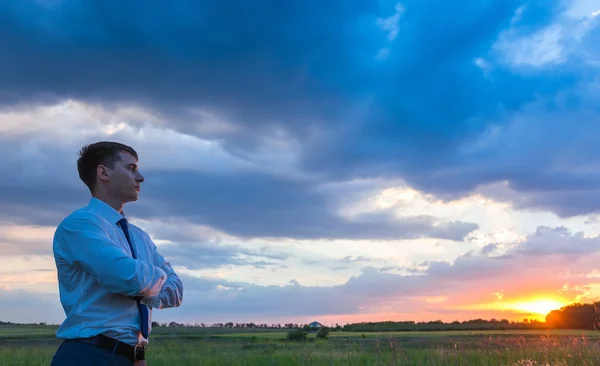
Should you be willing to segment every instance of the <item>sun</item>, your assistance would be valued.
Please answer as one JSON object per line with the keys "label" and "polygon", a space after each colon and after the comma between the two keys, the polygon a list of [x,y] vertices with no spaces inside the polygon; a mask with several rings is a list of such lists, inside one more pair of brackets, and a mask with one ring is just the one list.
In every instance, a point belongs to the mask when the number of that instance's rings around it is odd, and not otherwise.
{"label": "sun", "polygon": [[559,310],[570,303],[567,300],[551,296],[533,296],[529,297],[512,299],[509,301],[505,300],[492,303],[487,303],[471,304],[461,308],[461,310],[474,310],[497,311],[502,311],[504,314],[511,313],[515,316],[520,316],[525,317],[530,320],[536,320],[542,322],[544,322],[547,315],[554,310]]}
{"label": "sun", "polygon": [[525,312],[545,316],[553,310],[557,310],[566,305],[559,300],[553,299],[534,299],[529,301],[517,302],[511,304],[511,308],[518,311]]}

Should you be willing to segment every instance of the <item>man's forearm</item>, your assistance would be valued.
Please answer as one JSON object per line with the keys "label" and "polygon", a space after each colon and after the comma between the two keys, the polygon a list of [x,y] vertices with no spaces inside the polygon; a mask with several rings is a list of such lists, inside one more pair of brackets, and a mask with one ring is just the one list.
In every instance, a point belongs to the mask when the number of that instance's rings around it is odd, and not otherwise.
{"label": "man's forearm", "polygon": [[160,309],[176,307],[181,305],[183,298],[183,285],[180,279],[169,264],[165,263],[161,269],[164,270],[167,275],[167,279],[158,294],[154,296],[145,297],[142,301],[145,304],[153,308]]}
{"label": "man's forearm", "polygon": [[153,308],[160,309],[175,307],[181,306],[182,300],[182,287],[175,282],[171,282],[167,281],[163,286],[158,295],[153,296],[149,297],[145,297],[141,302]]}

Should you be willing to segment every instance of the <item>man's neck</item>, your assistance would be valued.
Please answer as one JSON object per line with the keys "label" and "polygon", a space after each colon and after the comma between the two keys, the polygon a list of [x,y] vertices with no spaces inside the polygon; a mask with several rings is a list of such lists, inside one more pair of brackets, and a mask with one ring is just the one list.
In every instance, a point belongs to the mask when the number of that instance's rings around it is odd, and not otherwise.
{"label": "man's neck", "polygon": [[124,205],[125,204],[121,201],[117,199],[109,197],[107,197],[101,194],[96,193],[96,194],[91,195],[95,198],[104,202],[120,213],[122,213]]}

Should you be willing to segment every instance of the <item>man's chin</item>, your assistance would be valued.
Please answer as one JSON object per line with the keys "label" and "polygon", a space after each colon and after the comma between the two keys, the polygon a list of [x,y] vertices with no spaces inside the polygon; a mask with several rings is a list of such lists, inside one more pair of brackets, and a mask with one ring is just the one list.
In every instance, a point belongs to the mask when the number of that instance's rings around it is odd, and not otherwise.
{"label": "man's chin", "polygon": [[139,196],[138,195],[134,195],[130,197],[129,196],[128,202],[134,202],[138,200]]}

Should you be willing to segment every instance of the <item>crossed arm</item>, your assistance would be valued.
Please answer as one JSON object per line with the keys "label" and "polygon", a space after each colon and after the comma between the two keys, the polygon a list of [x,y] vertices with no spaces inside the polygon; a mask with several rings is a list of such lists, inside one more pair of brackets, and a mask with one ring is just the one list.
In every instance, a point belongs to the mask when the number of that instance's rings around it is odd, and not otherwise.
{"label": "crossed arm", "polygon": [[157,248],[148,235],[144,233],[146,241],[151,244],[153,249],[154,265],[162,270],[166,273],[167,277],[160,291],[157,295],[149,296],[145,297],[141,302],[153,308],[160,309],[175,307],[177,307],[181,305],[183,298],[183,286],[182,282],[172,267],[170,263],[166,261],[164,257],[159,253]]}
{"label": "crossed arm", "polygon": [[64,259],[72,265],[78,265],[93,276],[104,287],[109,291],[133,297],[140,296],[144,298],[142,302],[149,306],[159,309],[178,306],[182,303],[183,286],[181,281],[171,266],[158,251],[155,244],[148,237],[144,238],[152,245],[154,263],[132,258],[122,247],[108,236],[105,229],[95,220],[90,217],[81,215],[72,217],[61,224],[56,233],[56,237],[61,244]]}

